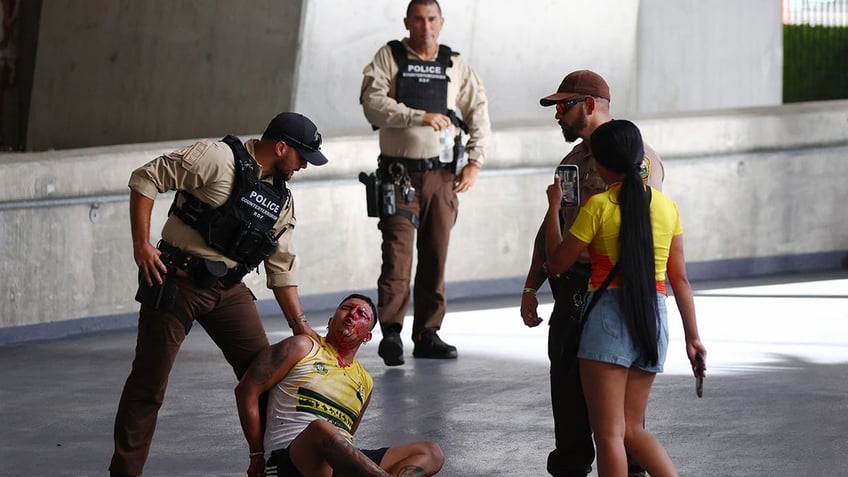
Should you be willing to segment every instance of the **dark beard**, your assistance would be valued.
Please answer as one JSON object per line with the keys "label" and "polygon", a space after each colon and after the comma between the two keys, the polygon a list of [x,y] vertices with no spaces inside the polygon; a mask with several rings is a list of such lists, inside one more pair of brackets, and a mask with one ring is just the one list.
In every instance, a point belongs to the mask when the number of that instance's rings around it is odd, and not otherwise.
{"label": "dark beard", "polygon": [[570,126],[561,122],[560,124],[563,136],[567,143],[572,143],[581,137],[578,133],[578,131],[585,130],[587,126],[587,121],[585,113],[581,108],[578,117],[574,124]]}
{"label": "dark beard", "polygon": [[571,143],[575,141],[580,137],[575,131],[568,127],[562,130],[562,134],[564,138],[567,143]]}

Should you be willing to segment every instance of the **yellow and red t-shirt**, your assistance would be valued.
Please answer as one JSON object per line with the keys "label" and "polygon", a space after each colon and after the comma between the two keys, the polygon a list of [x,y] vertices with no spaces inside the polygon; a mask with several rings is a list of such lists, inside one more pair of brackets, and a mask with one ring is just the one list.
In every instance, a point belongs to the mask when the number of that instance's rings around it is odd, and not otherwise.
{"label": "yellow and red t-shirt", "polygon": [[[592,274],[589,285],[589,291],[597,290],[601,285],[619,258],[618,240],[621,222],[620,210],[618,196],[621,184],[615,182],[604,192],[593,195],[581,207],[577,217],[569,231],[577,238],[587,244],[592,266]],[[676,204],[660,191],[652,188],[652,197],[650,208],[654,245],[657,291],[666,294],[665,282],[667,265],[672,237],[682,234],[682,225]],[[620,286],[620,277],[616,276],[608,286],[613,287]]]}

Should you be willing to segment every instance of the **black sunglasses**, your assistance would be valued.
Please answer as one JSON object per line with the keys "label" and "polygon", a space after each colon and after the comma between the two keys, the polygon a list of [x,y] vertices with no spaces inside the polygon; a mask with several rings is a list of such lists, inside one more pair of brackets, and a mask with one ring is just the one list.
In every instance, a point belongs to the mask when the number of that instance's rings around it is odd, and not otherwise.
{"label": "black sunglasses", "polygon": [[283,133],[283,135],[287,143],[289,143],[294,146],[298,146],[314,152],[318,152],[322,143],[322,137],[320,132],[316,132],[314,140],[311,143],[307,144],[288,135]]}
{"label": "black sunglasses", "polygon": [[584,102],[588,97],[589,96],[578,98],[556,103],[556,109],[559,114],[563,114],[567,113],[570,109],[580,102]]}

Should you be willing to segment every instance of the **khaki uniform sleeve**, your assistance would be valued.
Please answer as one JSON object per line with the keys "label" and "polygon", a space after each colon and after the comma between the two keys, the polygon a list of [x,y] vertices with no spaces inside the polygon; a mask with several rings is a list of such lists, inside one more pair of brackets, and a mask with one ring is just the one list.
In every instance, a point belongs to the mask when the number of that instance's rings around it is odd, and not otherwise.
{"label": "khaki uniform sleeve", "polygon": [[466,147],[469,159],[478,161],[482,165],[485,161],[491,135],[491,128],[486,90],[479,76],[461,56],[457,55],[452,57],[454,64],[454,68],[458,70],[461,83],[456,101],[456,107],[469,128],[469,137]]}
{"label": "khaki uniform sleeve", "polygon": [[664,179],[664,168],[662,160],[658,153],[648,145],[644,143],[645,157],[648,164],[648,175],[647,184],[655,189],[662,191],[662,186]]}
{"label": "khaki uniform sleeve", "polygon": [[296,222],[294,210],[294,201],[292,197],[289,205],[281,215],[274,230],[284,230],[278,239],[277,249],[265,260],[266,284],[269,289],[290,286],[297,286],[297,272],[298,260],[293,247],[292,240]]}
{"label": "khaki uniform sleeve", "polygon": [[391,50],[388,45],[384,45],[375,55],[371,63],[366,66],[363,71],[363,79],[361,87],[360,100],[365,117],[372,125],[382,128],[403,128],[422,125],[425,111],[410,108],[394,99],[395,93],[394,78],[397,73],[397,66],[392,56]]}
{"label": "khaki uniform sleeve", "polygon": [[214,206],[218,206],[224,203],[229,195],[232,181],[224,178],[233,172],[232,154],[225,144],[207,140],[202,140],[182,149],[177,150],[159,157],[136,169],[131,175],[128,185],[132,190],[152,199],[159,193],[176,190],[184,190],[192,193],[202,200]]}

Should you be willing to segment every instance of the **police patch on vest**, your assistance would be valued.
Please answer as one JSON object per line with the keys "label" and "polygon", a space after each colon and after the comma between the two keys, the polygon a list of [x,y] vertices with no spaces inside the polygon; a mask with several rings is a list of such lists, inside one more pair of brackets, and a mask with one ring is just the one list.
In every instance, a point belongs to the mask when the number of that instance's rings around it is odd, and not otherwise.
{"label": "police patch on vest", "polygon": [[412,108],[433,112],[447,112],[447,86],[449,79],[445,73],[446,68],[438,62],[428,62],[417,60],[407,60],[399,71],[396,83],[396,100]]}
{"label": "police patch on vest", "polygon": [[427,83],[432,80],[436,80],[445,81],[447,77],[441,64],[414,60],[409,60],[406,66],[406,70],[401,73],[403,79],[408,80],[412,79],[420,83]]}
{"label": "police patch on vest", "polygon": [[397,39],[388,43],[398,67],[398,72],[396,76],[396,85],[395,100],[411,108],[432,112],[448,114],[447,97],[448,83],[450,79],[447,74],[447,70],[452,64],[450,48],[444,45],[439,45],[439,52],[434,62],[415,59],[410,59],[404,46]]}
{"label": "police patch on vest", "polygon": [[256,169],[258,165],[237,137],[227,136],[221,140],[233,150],[235,172],[233,190],[227,201],[216,209],[185,191],[178,191],[169,213],[173,213],[188,225],[199,232],[209,246],[239,264],[240,270],[246,273],[270,256],[277,246],[277,239],[284,230],[276,234],[274,227],[291,196],[283,180],[271,184],[258,180]]}
{"label": "police patch on vest", "polygon": [[248,194],[240,198],[241,202],[247,205],[253,209],[252,215],[257,219],[270,218],[276,221],[280,214],[282,207],[280,203],[252,189]]}

